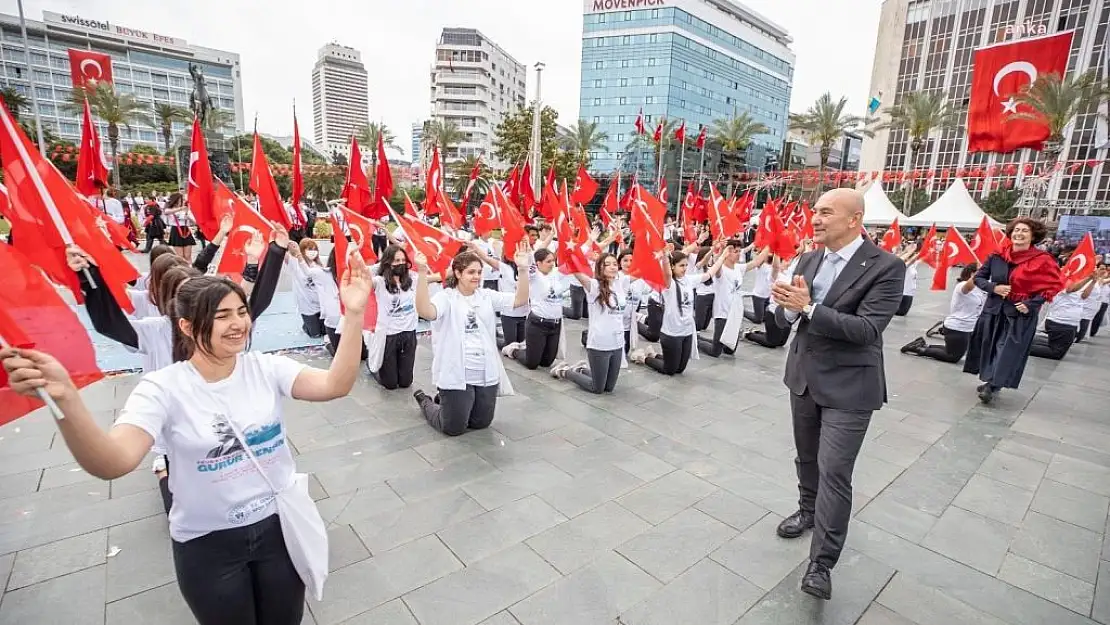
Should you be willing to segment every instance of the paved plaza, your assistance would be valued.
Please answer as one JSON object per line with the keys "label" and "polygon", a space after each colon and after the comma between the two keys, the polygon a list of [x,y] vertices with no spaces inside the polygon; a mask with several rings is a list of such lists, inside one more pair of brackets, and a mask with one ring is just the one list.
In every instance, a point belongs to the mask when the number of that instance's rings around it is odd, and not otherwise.
{"label": "paved plaza", "polygon": [[[974,378],[951,365],[898,354],[897,348],[944,316],[949,295],[927,291],[932,274],[923,270],[916,304],[908,317],[894,320],[885,335],[890,404],[874,416],[855,473],[855,513],[844,554],[833,575],[833,600],[824,603],[798,591],[810,541],[777,539],[774,526],[797,508],[790,415],[782,375],[786,351],[743,345],[735,358],[694,360],[686,374],[670,379],[636,366],[622,373],[615,395],[593,396],[547,374],[507,365],[518,396],[500,400],[493,428],[450,439],[426,427],[408,391],[387,392],[363,378],[348,398],[326,404],[287,403],[288,435],[330,530],[332,572],[322,604],[310,600],[305,623],[365,625],[803,625],[1110,624],[1110,334],[1075,347],[1062,363],[1031,359],[1020,391],[1005,391],[989,409],[977,403]],[[108,484],[79,470],[47,415],[37,413],[0,429],[0,625],[183,625],[193,622],[175,584],[166,519],[149,464]],[[137,380],[131,375],[98,383],[82,393],[101,424],[108,426]],[[417,385],[429,390],[431,353],[425,337],[417,361]],[[581,356],[577,321],[568,324],[572,358]]]}

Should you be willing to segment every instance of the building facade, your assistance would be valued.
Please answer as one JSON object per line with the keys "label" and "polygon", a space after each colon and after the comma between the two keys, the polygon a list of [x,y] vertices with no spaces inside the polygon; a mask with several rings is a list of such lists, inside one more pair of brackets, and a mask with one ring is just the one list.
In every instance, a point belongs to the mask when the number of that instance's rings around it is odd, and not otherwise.
{"label": "building facade", "polygon": [[791,39],[786,30],[733,0],[584,0],[580,118],[597,123],[608,136],[606,151],[594,153],[591,168],[606,173],[621,167],[627,171],[628,144],[634,139],[634,122],[642,109],[650,133],[660,118],[686,122],[688,135],[692,140],[701,124],[712,127],[713,121],[745,112],[768,127],[770,133],[756,137],[745,161],[750,170],[761,170],[767,163],[778,159],[786,134],[795,57],[790,48]]}
{"label": "building facade", "polygon": [[[885,0],[882,7],[870,95],[879,99],[882,108],[899,103],[906,92],[920,91],[944,93],[955,106],[967,108],[975,49],[1032,35],[1074,31],[1068,72],[1105,71],[1110,0]],[[861,170],[954,172],[961,169],[981,169],[988,174],[984,179],[968,181],[974,197],[983,198],[998,188],[1023,188],[1027,164],[1042,172],[1047,162],[1039,153],[1025,148],[1008,154],[967,152],[966,132],[962,126],[958,129],[934,134],[910,161],[908,136],[902,128],[879,132],[863,143]],[[1062,161],[1087,161],[1095,166],[1066,167],[1048,183],[1047,203],[1060,209],[1107,207],[1110,170],[1104,162],[1108,153],[1097,144],[1098,116],[1095,110],[1081,112],[1065,139]],[[934,176],[922,183],[934,198],[948,187],[947,177]],[[1029,191],[1019,201],[1019,206],[1030,206],[1036,193]]]}
{"label": "building facade", "polygon": [[345,155],[349,152],[350,139],[361,128],[369,123],[369,106],[367,72],[361,60],[361,53],[353,48],[330,42],[318,50],[318,58],[311,75],[313,98],[314,132],[316,145],[330,154],[334,152]]}
{"label": "building facade", "polygon": [[420,169],[422,165],[423,137],[423,128],[425,121],[416,122],[411,125],[411,141],[410,154],[411,164],[414,169]]}
{"label": "building facade", "polygon": [[[13,88],[31,99],[31,88],[37,97],[43,124],[61,139],[80,144],[81,114],[68,112],[64,105],[70,101],[73,87],[67,50],[72,47],[111,55],[114,84],[118,93],[131,94],[146,105],[167,104],[187,108],[193,85],[188,69],[190,64],[198,65],[205,76],[207,89],[216,107],[232,114],[233,122],[223,129],[226,135],[243,130],[244,121],[240,60],[238,54],[192,45],[180,38],[118,25],[105,19],[43,11],[43,21],[26,20],[30,50],[30,67],[25,54],[17,15],[0,14],[0,83]],[[141,143],[163,150],[162,130],[139,124],[120,128],[120,151],[124,152]],[[189,122],[174,122],[174,136],[180,138]],[[107,126],[98,121],[101,137],[107,136]]]}
{"label": "building facade", "polygon": [[506,166],[492,157],[494,131],[504,116],[526,106],[526,67],[477,30],[468,28],[444,28],[436,45],[435,62],[431,70],[431,120],[442,123],[450,122],[456,125],[463,134],[463,140],[442,156],[448,162],[481,155],[485,161],[495,167]]}

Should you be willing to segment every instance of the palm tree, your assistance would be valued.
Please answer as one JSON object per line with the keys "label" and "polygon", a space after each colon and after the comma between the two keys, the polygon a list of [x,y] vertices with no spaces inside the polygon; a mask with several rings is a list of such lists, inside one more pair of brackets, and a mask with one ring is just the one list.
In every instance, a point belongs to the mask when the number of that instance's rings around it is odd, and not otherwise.
{"label": "palm tree", "polygon": [[[74,115],[81,115],[86,98],[93,113],[108,125],[108,136],[112,160],[115,163],[118,151],[121,125],[129,129],[138,124],[154,127],[154,123],[146,114],[147,106],[130,94],[117,94],[110,82],[97,82],[94,87],[76,88],[72,91],[72,101],[64,107]],[[119,186],[119,166],[114,168],[115,185]]]}
{"label": "palm tree", "polygon": [[166,153],[170,153],[173,136],[173,123],[179,121],[186,121],[192,119],[192,112],[185,108],[165,103],[153,103],[152,108],[155,121],[161,132]]}
{"label": "palm tree", "polygon": [[336,173],[325,172],[306,175],[304,180],[305,188],[305,196],[313,201],[317,205],[329,201],[338,197],[342,189],[344,181],[341,175]]}
{"label": "palm tree", "polygon": [[729,181],[729,193],[731,196],[736,167],[740,154],[746,151],[755,136],[768,133],[769,129],[763,124],[754,120],[747,112],[741,113],[735,113],[732,117],[725,119],[718,119],[713,121],[712,136],[713,140],[721,145],[722,152],[733,157],[733,165]]}
{"label": "palm tree", "polygon": [[[907,170],[912,168],[914,155],[922,149],[934,130],[952,130],[960,127],[964,112],[954,106],[946,98],[944,92],[909,92],[904,95],[900,103],[887,108],[883,113],[888,118],[874,127],[873,131],[888,130],[894,128],[904,128],[909,138],[909,155],[905,166]],[[913,196],[912,190],[904,192],[903,213],[909,214],[911,200]],[[912,189],[912,181],[907,181],[907,189]]]}
{"label": "palm tree", "polygon": [[559,138],[563,148],[573,153],[581,166],[588,166],[591,152],[604,150],[607,146],[608,134],[598,129],[599,123],[580,120],[576,123],[571,125],[568,133]]}
{"label": "palm tree", "polygon": [[[846,132],[856,132],[869,136],[874,134],[862,127],[864,119],[858,116],[845,114],[844,110],[847,104],[847,98],[842,97],[835,103],[830,93],[826,92],[802,114],[790,114],[789,121],[791,129],[805,132],[810,142],[819,144],[820,167],[822,171],[827,167],[832,148]],[[822,184],[818,183],[815,194],[820,190]]]}
{"label": "palm tree", "polygon": [[[467,186],[471,172],[479,158],[475,156],[469,156],[464,159],[454,162],[448,168],[448,178],[451,182],[453,191],[456,197],[462,198]],[[487,164],[483,162],[479,169],[479,174],[469,199],[483,197],[489,188],[492,173]]]}
{"label": "palm tree", "polygon": [[453,122],[449,120],[434,120],[425,123],[423,136],[423,140],[427,143],[438,147],[442,158],[446,159],[446,154],[450,148],[459,143],[465,138],[465,133]]}
{"label": "palm tree", "polygon": [[0,89],[0,98],[9,110],[14,120],[18,122],[21,111],[27,107],[30,100],[13,86],[7,86]]}
{"label": "palm tree", "polygon": [[380,137],[385,148],[390,149],[400,153],[401,149],[396,145],[394,136],[390,129],[383,123],[376,123],[372,122],[359,128],[356,133],[356,138],[366,149],[370,151],[372,162],[371,171],[373,172],[372,176],[376,177],[377,173],[378,156],[377,145]]}

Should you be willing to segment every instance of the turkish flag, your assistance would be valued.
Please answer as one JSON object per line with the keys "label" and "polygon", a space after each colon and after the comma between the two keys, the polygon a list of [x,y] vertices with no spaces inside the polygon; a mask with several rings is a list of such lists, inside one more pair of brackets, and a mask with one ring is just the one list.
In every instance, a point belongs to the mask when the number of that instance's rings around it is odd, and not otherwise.
{"label": "turkish flag", "polygon": [[[938,259],[936,226],[933,224],[922,240],[919,255],[920,260],[929,266],[935,269],[937,266]],[[866,229],[863,234],[867,236]]]}
{"label": "turkish flag", "polygon": [[361,163],[361,152],[356,139],[352,138],[348,167],[344,186],[340,196],[344,201],[346,207],[368,217],[379,218],[382,214],[371,199],[369,183]]}
{"label": "turkish flag", "polygon": [[1088,232],[1070,256],[1062,272],[1065,283],[1070,284],[1084,280],[1092,274],[1096,267],[1096,255],[1092,235]]}
{"label": "turkish flag", "polygon": [[[367,253],[376,258],[368,238],[361,229],[366,227],[354,224],[348,218],[356,218],[368,224],[365,218],[353,211],[340,207],[330,213],[329,218],[332,226],[334,246],[332,252],[336,261],[336,270],[335,277],[341,283],[348,266],[351,251],[348,232],[358,232],[361,236],[358,249],[365,260]],[[377,297],[369,297],[363,318],[363,330],[375,331],[378,313]],[[346,314],[345,306],[340,298],[340,307],[341,313]]]}
{"label": "turkish flag", "polygon": [[261,214],[268,220],[281,225],[287,230],[292,229],[293,225],[285,209],[275,180],[270,169],[259,135],[255,132],[249,186],[257,194]]}
{"label": "turkish flag", "polygon": [[425,199],[424,204],[425,214],[430,217],[439,214],[440,210],[438,203],[439,194],[438,191],[442,186],[443,176],[442,165],[439,155],[438,146],[434,146],[432,156],[426,173],[425,182]]}
{"label": "turkish flag", "polygon": [[530,163],[526,161],[523,167],[518,183],[519,204],[524,213],[522,213],[528,215],[537,202],[536,191],[534,187],[534,177],[532,173]]}
{"label": "turkish flag", "polygon": [[372,264],[378,262],[378,257],[373,249],[371,237],[376,227],[369,219],[349,209],[342,207],[338,207],[342,214],[342,218],[346,227],[346,234],[350,236],[351,241],[356,246],[362,257],[367,264]]}
{"label": "turkish flag", "polygon": [[978,49],[975,53],[968,116],[968,152],[988,152],[1009,153],[1021,148],[1041,149],[1049,131],[1046,123],[1036,120],[1017,120],[1010,117],[1014,113],[1032,113],[1027,105],[1018,104],[1015,97],[1025,86],[1048,74],[1063,76],[1066,72],[1073,34],[1069,31],[1059,34],[997,44]]}
{"label": "turkish flag", "polygon": [[460,229],[463,224],[463,218],[458,209],[451,201],[442,188],[438,189],[438,204],[440,208],[440,219],[442,224],[456,230]]}
{"label": "turkish flag", "polygon": [[994,232],[991,228],[988,218],[984,216],[970,244],[970,246],[980,263],[985,263],[989,256],[999,251]]}
{"label": "turkish flag", "polygon": [[260,233],[264,241],[269,242],[273,232],[273,225],[249,204],[232,192],[221,182],[217,180],[214,195],[214,205],[219,216],[230,210],[233,215],[233,226],[224,245],[224,250],[217,268],[218,273],[229,275],[241,274],[246,264],[245,246],[255,233]]}
{"label": "turkish flag", "polygon": [[737,234],[741,227],[723,197],[712,183],[710,183],[709,218],[710,231],[716,241],[727,239]]}
{"label": "turkish flag", "polygon": [[476,182],[480,175],[482,166],[481,155],[480,155],[475,159],[475,163],[469,175],[467,184],[465,188],[463,196],[461,200],[464,212],[468,211],[470,194]]}
{"label": "turkish flag", "polygon": [[491,231],[500,227],[500,222],[497,215],[497,209],[494,203],[494,188],[498,185],[491,185],[485,197],[473,215],[473,226],[475,233],[479,236],[487,236]]}
{"label": "turkish flag", "polygon": [[760,216],[755,237],[754,244],[757,249],[761,249],[772,245],[775,243],[784,227],[782,221],[777,212],[777,207],[774,202],[767,202],[764,206]]}
{"label": "turkish flag", "polygon": [[893,253],[896,248],[902,243],[902,238],[898,218],[895,218],[891,225],[881,238],[880,247],[886,251]]}
{"label": "turkish flag", "polygon": [[461,242],[453,237],[421,221],[415,217],[415,209],[406,193],[406,213],[400,217],[387,205],[388,212],[397,222],[404,235],[410,256],[420,253],[424,255],[432,272],[445,276],[449,270],[451,262],[462,246]]}
{"label": "turkish flag", "polygon": [[643,189],[641,185],[637,184],[634,189],[634,193],[630,207],[631,214],[630,223],[630,228],[637,241],[645,241],[649,243],[653,250],[663,249],[667,242],[663,235],[663,228],[666,215],[666,208],[659,200]]}
{"label": "turkish flag", "polygon": [[519,203],[519,184],[520,174],[516,165],[514,165],[507,177],[502,188],[504,192],[513,203],[515,204]]}
{"label": "turkish flag", "polygon": [[679,127],[675,132],[675,140],[681,144],[685,144],[686,138],[686,125],[684,120]]}
{"label": "turkish flag", "polygon": [[75,88],[84,88],[88,86],[94,86],[100,82],[113,83],[111,55],[86,50],[68,49],[72,83]]}
{"label": "turkish flag", "polygon": [[571,202],[578,204],[586,204],[590,202],[598,190],[599,185],[590,175],[584,166],[580,166],[575,181],[573,192],[571,196]]}
{"label": "turkish flag", "polygon": [[[299,222],[298,226],[304,225],[304,216],[299,205],[304,193],[303,166],[301,152],[301,144],[299,132],[299,128],[294,108],[293,138],[292,173],[290,203],[292,205],[294,213]],[[312,236],[312,231],[307,231],[306,236]]]}
{"label": "turkish flag", "polygon": [[380,205],[380,200],[387,200],[392,196],[394,189],[392,174],[385,150],[383,134],[379,132],[379,139],[377,147],[377,165],[375,177],[374,205]]}
{"label": "turkish flag", "polygon": [[681,215],[684,239],[687,244],[696,242],[696,235],[694,227],[695,219],[695,214],[698,204],[697,197],[694,190],[694,183],[691,181],[684,197],[681,209]]}
{"label": "turkish flag", "polygon": [[947,279],[948,269],[953,266],[975,264],[977,260],[975,254],[967,243],[955,228],[950,227],[946,233],[944,246],[940,251],[938,255],[936,270],[931,290],[947,290]]}
{"label": "turkish flag", "polygon": [[84,103],[81,141],[77,167],[76,182],[75,186],[80,193],[90,197],[99,195],[101,188],[108,186],[109,168],[104,157],[99,137],[92,119],[89,103],[86,98]]}
{"label": "turkish flag", "polygon": [[512,258],[518,245],[525,239],[526,235],[524,218],[520,211],[511,201],[500,187],[493,185],[493,205],[502,230],[503,249],[505,256]]}
{"label": "turkish flag", "polygon": [[641,135],[646,134],[646,130],[642,108],[641,108],[637,117],[634,124],[636,132],[636,134]]}
{"label": "turkish flag", "polygon": [[559,208],[555,218],[555,226],[558,239],[557,258],[560,271],[565,274],[580,273],[589,275],[593,274],[590,264],[583,250],[583,244],[586,237],[581,233],[576,237],[572,231],[571,223],[574,218],[571,207],[564,202]]}
{"label": "turkish flag", "polygon": [[219,217],[216,211],[214,196],[213,178],[207,151],[205,138],[198,118],[194,118],[192,133],[189,166],[187,177],[187,197],[189,206],[198,227],[208,240],[212,240],[217,234],[219,227]]}
{"label": "turkish flag", "polygon": [[605,227],[609,227],[618,209],[618,194],[619,178],[615,175],[611,180],[610,185],[599,212],[601,218]]}
{"label": "turkish flag", "polygon": [[[0,290],[0,338],[9,345],[25,348],[33,348],[51,355],[60,361],[77,387],[82,388],[104,377],[96,362],[96,355],[87,332],[75,313],[29,259],[13,247],[0,243],[0,275],[4,275],[4,288]],[[43,405],[39,399],[17,395],[11,390],[6,372],[0,367],[0,426],[29,413]]]}

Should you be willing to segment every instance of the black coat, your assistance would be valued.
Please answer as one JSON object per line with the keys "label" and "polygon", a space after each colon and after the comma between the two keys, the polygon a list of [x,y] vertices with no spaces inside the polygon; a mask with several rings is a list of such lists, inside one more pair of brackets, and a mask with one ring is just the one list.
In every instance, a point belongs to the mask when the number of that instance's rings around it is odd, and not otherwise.
{"label": "black coat", "polygon": [[1020,383],[1038,325],[1038,313],[1045,300],[1042,296],[1036,295],[1023,302],[1029,309],[1028,314],[1017,311],[1016,303],[993,292],[996,286],[1009,284],[1010,264],[996,254],[990,256],[977,272],[974,279],[976,286],[988,293],[988,298],[971,337],[964,367],[965,372],[979,375],[980,379],[997,388],[1017,388]]}

